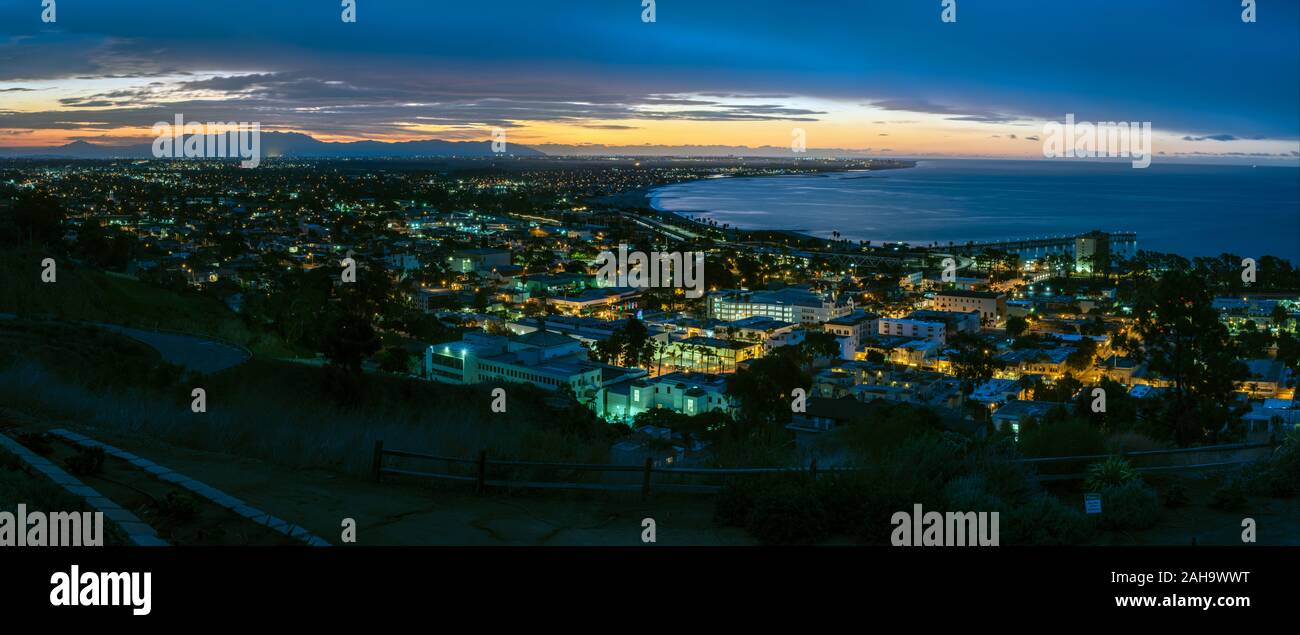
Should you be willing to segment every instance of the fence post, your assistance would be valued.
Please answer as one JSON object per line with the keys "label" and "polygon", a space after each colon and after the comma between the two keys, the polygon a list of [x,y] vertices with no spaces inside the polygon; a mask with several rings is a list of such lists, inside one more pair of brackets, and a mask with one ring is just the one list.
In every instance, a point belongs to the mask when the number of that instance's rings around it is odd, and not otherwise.
{"label": "fence post", "polygon": [[383,439],[375,441],[373,453],[373,462],[372,467],[374,480],[378,482],[381,480],[383,451]]}
{"label": "fence post", "polygon": [[650,457],[645,458],[643,474],[642,493],[643,498],[647,498],[650,494],[651,486],[651,480],[653,461],[654,460]]}
{"label": "fence post", "polygon": [[476,493],[482,494],[485,491],[487,456],[486,450],[480,450],[477,461],[477,480]]}
{"label": "fence post", "polygon": [[816,457],[812,457],[810,469],[812,480],[816,480],[818,475],[817,466],[817,461]]}

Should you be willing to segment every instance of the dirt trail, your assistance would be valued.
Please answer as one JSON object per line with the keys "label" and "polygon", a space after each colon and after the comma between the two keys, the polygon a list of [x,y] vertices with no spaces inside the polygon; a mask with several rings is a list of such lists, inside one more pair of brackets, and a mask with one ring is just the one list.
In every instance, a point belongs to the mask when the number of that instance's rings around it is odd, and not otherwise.
{"label": "dirt trail", "polygon": [[[84,483],[136,515],[158,532],[159,537],[174,545],[266,545],[299,546],[303,543],[254,522],[203,498],[195,496],[178,486],[159,479],[146,471],[116,457],[104,456],[101,471],[74,475]],[[58,437],[51,437],[50,452],[46,457],[62,465],[75,456],[83,453],[80,447]]]}

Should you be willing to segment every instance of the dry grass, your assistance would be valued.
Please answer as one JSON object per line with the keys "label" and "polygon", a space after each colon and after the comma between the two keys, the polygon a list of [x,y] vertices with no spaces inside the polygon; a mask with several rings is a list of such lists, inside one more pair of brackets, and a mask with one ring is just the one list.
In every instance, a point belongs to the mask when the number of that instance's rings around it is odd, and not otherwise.
{"label": "dry grass", "polygon": [[354,402],[340,402],[322,395],[320,390],[303,384],[319,383],[326,370],[255,362],[206,380],[208,413],[191,413],[188,387],[174,386],[171,390],[91,388],[67,379],[36,362],[20,361],[0,371],[0,399],[15,408],[51,421],[74,421],[87,426],[125,430],[143,434],[185,447],[252,457],[292,467],[329,469],[360,475],[370,472],[373,443],[382,439],[387,447],[449,456],[472,457],[485,448],[493,457],[556,461],[605,462],[609,441],[549,428],[539,422],[549,416],[527,395],[519,395],[510,415],[490,413],[488,388],[446,386],[401,380],[371,378],[358,389],[371,393]]}

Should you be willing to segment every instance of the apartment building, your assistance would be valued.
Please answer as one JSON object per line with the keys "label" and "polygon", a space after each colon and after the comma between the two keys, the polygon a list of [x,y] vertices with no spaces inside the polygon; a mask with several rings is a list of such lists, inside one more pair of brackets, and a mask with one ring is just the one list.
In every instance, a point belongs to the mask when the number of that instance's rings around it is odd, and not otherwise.
{"label": "apartment building", "polygon": [[925,339],[941,345],[945,344],[947,340],[947,326],[944,322],[919,320],[904,318],[881,318],[878,322],[878,335],[885,336]]}
{"label": "apartment building", "polygon": [[998,292],[960,291],[944,291],[936,294],[931,303],[931,309],[938,311],[967,312],[975,311],[979,313],[982,326],[997,326],[1003,324],[1006,319],[1006,294]]}
{"label": "apartment building", "polygon": [[867,337],[877,334],[880,315],[859,310],[855,310],[848,315],[827,321],[823,326],[824,331],[837,337],[841,344],[841,359],[852,360],[856,358],[856,354],[864,344]]}

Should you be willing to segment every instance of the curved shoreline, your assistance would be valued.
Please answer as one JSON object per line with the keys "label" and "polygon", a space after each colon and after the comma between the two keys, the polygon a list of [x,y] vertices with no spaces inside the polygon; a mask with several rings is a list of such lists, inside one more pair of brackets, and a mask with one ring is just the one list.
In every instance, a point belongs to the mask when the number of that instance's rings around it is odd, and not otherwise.
{"label": "curved shoreline", "polygon": [[[857,169],[831,170],[808,173],[775,174],[771,175],[720,175],[699,179],[687,179],[643,189],[642,193],[646,207],[658,214],[670,214],[688,222],[709,227],[687,215],[706,217],[717,210],[693,209],[670,210],[659,207],[659,191],[675,186],[699,183],[711,180],[739,180],[772,179],[799,177],[826,177],[837,175],[878,172],[915,168],[921,165],[921,161],[905,161],[910,165],[901,165],[871,169]],[[808,239],[820,239],[806,229],[793,229],[762,227],[740,227],[733,224],[731,228],[739,231],[788,233]],[[875,178],[867,175],[856,178]]]}

